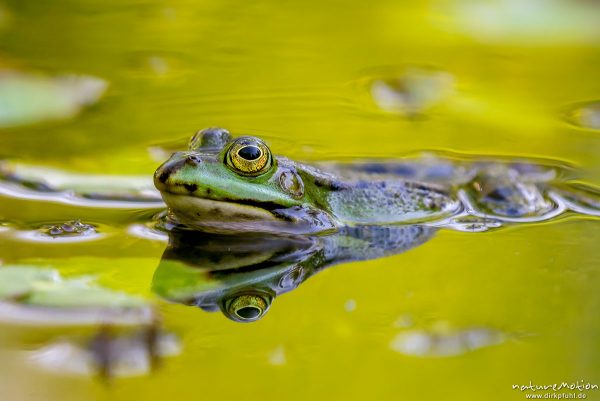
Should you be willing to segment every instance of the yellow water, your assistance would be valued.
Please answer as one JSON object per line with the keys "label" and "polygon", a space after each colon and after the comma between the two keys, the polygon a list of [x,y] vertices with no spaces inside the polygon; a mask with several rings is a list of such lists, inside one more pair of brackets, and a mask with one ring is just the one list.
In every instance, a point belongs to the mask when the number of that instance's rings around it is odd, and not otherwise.
{"label": "yellow water", "polygon": [[[0,66],[50,74],[80,73],[108,80],[110,86],[103,99],[74,119],[0,130],[1,156],[80,172],[151,175],[158,163],[147,152],[151,146],[183,141],[199,128],[217,126],[264,137],[276,153],[303,160],[346,160],[358,157],[394,157],[423,150],[441,150],[480,155],[537,156],[575,164],[583,181],[600,184],[600,137],[598,131],[570,125],[561,117],[568,105],[600,98],[600,35],[594,22],[600,19],[595,2],[496,1],[482,7],[471,1],[278,2],[274,1],[56,0],[52,2],[3,0],[8,17],[0,31]],[[41,370],[23,359],[18,349],[3,347],[0,368],[0,399],[9,401],[46,400],[279,399],[302,400],[525,400],[525,392],[511,389],[513,384],[548,384],[583,380],[600,385],[600,257],[598,220],[564,218],[550,223],[517,226],[487,233],[440,232],[433,240],[407,253],[383,259],[341,265],[328,269],[276,300],[267,316],[256,324],[237,324],[219,314],[157,300],[166,327],[181,338],[182,353],[166,359],[155,373],[134,378],[119,378],[108,385],[94,378],[67,376]],[[53,266],[68,274],[95,274],[104,285],[151,297],[150,284],[165,245],[117,233],[105,241],[63,245],[7,241],[0,243],[0,259],[7,263],[28,261]],[[367,92],[372,79],[400,74],[409,66],[426,66],[453,76],[452,92],[418,119],[379,111]],[[507,334],[504,342],[450,356],[417,356],[398,353],[390,344],[405,330],[429,330],[435,326],[463,330],[482,327]],[[600,399],[600,390],[587,392],[587,399]],[[7,204],[0,204],[4,218],[10,217]]]}

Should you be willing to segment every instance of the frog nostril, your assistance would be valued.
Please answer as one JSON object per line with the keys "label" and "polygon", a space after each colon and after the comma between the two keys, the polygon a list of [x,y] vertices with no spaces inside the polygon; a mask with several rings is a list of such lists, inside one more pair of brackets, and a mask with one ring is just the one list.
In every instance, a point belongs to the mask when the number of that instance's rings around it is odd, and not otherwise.
{"label": "frog nostril", "polygon": [[189,156],[188,154],[185,160],[185,164],[193,166],[199,165],[200,159],[197,155],[191,154]]}

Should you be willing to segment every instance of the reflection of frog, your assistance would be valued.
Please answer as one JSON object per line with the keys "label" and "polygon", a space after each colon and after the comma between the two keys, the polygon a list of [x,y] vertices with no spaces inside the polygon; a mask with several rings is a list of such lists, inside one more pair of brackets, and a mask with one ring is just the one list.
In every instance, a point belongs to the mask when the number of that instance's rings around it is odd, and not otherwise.
{"label": "reflection of frog", "polygon": [[153,291],[162,297],[177,302],[197,306],[207,311],[221,310],[227,317],[240,322],[253,322],[264,316],[276,296],[294,289],[311,276],[321,270],[335,264],[357,260],[367,260],[401,253],[430,239],[435,232],[434,228],[416,225],[395,226],[397,227],[367,226],[341,229],[338,233],[327,236],[277,236],[253,234],[237,235],[226,235],[195,233],[176,231],[170,233],[170,241],[153,279]]}
{"label": "reflection of frog", "polygon": [[[412,162],[390,162],[323,165],[321,169],[274,156],[263,141],[254,137],[240,137],[235,139],[224,129],[214,128],[202,131],[192,138],[188,151],[175,153],[156,171],[154,181],[169,209],[168,219],[171,227],[224,233],[241,231],[287,233],[315,233],[334,232],[341,227],[361,225],[384,225],[432,222],[451,225],[465,217],[501,221],[529,221],[549,218],[563,212],[567,207],[558,190],[549,184],[555,177],[554,170],[530,164],[489,162],[453,163],[437,159]],[[599,214],[597,208],[580,209],[580,213]]]}

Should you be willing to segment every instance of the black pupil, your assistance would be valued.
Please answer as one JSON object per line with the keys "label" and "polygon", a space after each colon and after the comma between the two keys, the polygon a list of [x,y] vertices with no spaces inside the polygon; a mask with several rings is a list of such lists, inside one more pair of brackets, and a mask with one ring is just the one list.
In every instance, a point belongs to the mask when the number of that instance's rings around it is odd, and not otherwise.
{"label": "black pupil", "polygon": [[244,159],[249,161],[258,159],[261,155],[261,151],[258,147],[250,145],[242,148],[238,151],[238,155]]}
{"label": "black pupil", "polygon": [[258,308],[250,306],[246,306],[237,310],[236,313],[241,317],[245,319],[250,319],[255,318],[259,316],[261,312]]}

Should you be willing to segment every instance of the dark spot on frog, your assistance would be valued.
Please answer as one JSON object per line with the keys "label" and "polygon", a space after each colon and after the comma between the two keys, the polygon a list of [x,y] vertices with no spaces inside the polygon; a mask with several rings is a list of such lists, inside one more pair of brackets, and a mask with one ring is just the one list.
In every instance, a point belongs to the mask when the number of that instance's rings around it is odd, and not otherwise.
{"label": "dark spot on frog", "polygon": [[342,183],[343,182],[333,180],[329,180],[319,177],[315,177],[314,182],[315,186],[323,188],[324,187],[329,190],[333,191],[337,191],[346,188],[347,186]]}
{"label": "dark spot on frog", "polygon": [[205,191],[206,195],[210,195],[212,192],[213,191],[209,188],[205,188],[207,189]]}
{"label": "dark spot on frog", "polygon": [[287,213],[285,210],[273,210],[272,213],[274,216],[281,219],[289,222],[293,222],[294,220],[292,216],[288,214]]}
{"label": "dark spot on frog", "polygon": [[281,205],[277,204],[278,203],[266,201],[266,202],[252,200],[250,199],[237,199],[223,198],[222,201],[232,203],[238,203],[236,204],[251,206],[260,208],[271,211],[281,208]]}
{"label": "dark spot on frog", "polygon": [[167,180],[170,174],[170,172],[166,169],[162,171],[158,178],[160,182],[164,184]]}
{"label": "dark spot on frog", "polygon": [[188,190],[188,192],[192,193],[196,191],[198,187],[197,184],[191,183],[193,184],[186,183],[182,185]]}
{"label": "dark spot on frog", "polygon": [[177,160],[172,162],[168,162],[164,164],[156,171],[155,175],[161,183],[165,184],[170,176],[171,176],[183,167],[187,163],[187,159],[183,160]]}

